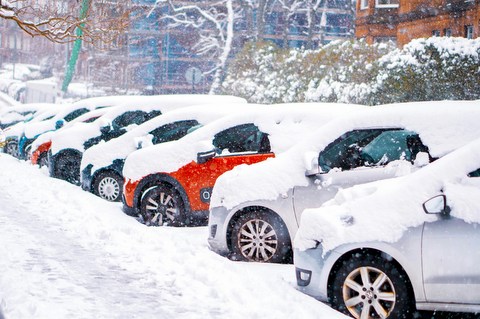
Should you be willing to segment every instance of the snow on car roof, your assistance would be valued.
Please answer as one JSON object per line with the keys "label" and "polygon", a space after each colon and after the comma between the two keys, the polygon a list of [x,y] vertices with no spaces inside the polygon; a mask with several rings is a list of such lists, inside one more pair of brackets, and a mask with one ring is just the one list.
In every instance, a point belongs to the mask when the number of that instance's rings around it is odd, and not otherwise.
{"label": "snow on car roof", "polygon": [[295,246],[302,250],[314,247],[316,243],[321,241],[325,252],[346,243],[375,241],[396,242],[411,227],[419,226],[426,222],[433,222],[438,220],[439,216],[434,214],[426,214],[423,210],[422,205],[426,200],[442,193],[446,194],[448,203],[452,209],[450,215],[468,222],[480,223],[480,179],[476,177],[468,178],[468,174],[480,168],[480,139],[477,139],[427,166],[410,175],[356,186],[341,191],[334,198],[319,208],[305,210],[295,240]]}
{"label": "snow on car roof", "polygon": [[215,121],[176,141],[164,143],[136,151],[129,155],[124,166],[124,176],[136,181],[146,175],[157,172],[172,172],[196,159],[198,152],[213,150],[212,140],[215,134],[227,128],[246,123],[253,123],[262,131],[268,134],[272,151],[277,154],[283,152],[300,139],[309,131],[313,130],[339,115],[360,110],[365,107],[354,105],[311,103],[294,103],[281,105],[256,106],[255,110],[229,116]]}
{"label": "snow on car roof", "polygon": [[85,151],[82,158],[81,171],[87,164],[93,164],[92,172],[99,168],[111,165],[116,158],[125,158],[129,154],[137,149],[135,138],[147,135],[151,131],[163,125],[183,120],[197,120],[199,124],[204,125],[214,120],[231,113],[241,111],[246,111],[247,108],[252,108],[252,106],[238,103],[223,103],[219,104],[214,104],[196,105],[175,110],[154,118],[140,125],[132,130],[117,138],[111,140],[107,142],[96,145]]}
{"label": "snow on car roof", "polygon": [[110,108],[99,108],[101,109],[96,109],[88,112],[80,116],[69,122],[65,123],[63,127],[59,130],[46,132],[40,135],[33,141],[31,145],[32,145],[31,150],[35,150],[42,144],[51,140],[54,135],[61,132],[61,131],[66,129],[72,126],[76,123],[87,121],[89,119],[99,117],[105,114]]}
{"label": "snow on car roof", "polygon": [[[218,178],[212,194],[210,207],[224,206],[229,209],[241,203],[256,200],[276,200],[279,195],[286,193],[295,186],[308,186],[308,180],[304,173],[308,167],[309,163],[305,163],[307,154],[318,156],[319,152],[345,132],[361,128],[390,127],[400,127],[417,132],[433,157],[440,157],[480,136],[480,126],[477,121],[480,116],[480,101],[437,101],[433,102],[418,102],[387,105],[373,107],[352,116],[348,116],[332,121],[316,131],[304,137],[303,141],[283,154],[274,159],[248,166],[238,166]],[[242,192],[237,191],[242,188]]]}
{"label": "snow on car roof", "polygon": [[114,107],[92,123],[79,123],[72,127],[53,137],[51,149],[53,155],[62,149],[69,148],[78,150],[84,152],[84,142],[89,139],[100,135],[100,128],[112,122],[118,116],[129,111],[141,111],[145,112],[158,111],[165,113],[181,108],[194,105],[204,101],[209,101],[213,104],[224,105],[229,101],[229,103],[239,103],[243,105],[245,100],[240,98],[229,96],[195,95],[163,95],[159,96],[139,96],[133,99],[129,99],[124,103]]}

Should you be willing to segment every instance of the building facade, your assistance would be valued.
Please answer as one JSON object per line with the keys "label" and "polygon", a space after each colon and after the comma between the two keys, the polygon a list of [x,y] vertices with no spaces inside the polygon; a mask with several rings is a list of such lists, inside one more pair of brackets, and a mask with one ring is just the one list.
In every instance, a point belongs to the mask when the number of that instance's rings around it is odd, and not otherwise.
{"label": "building facade", "polygon": [[450,36],[472,38],[477,38],[480,33],[480,0],[359,0],[356,9],[356,29],[355,34],[356,38],[365,38],[368,43],[381,42],[391,40],[396,42],[398,46],[402,46],[414,39],[435,36]]}

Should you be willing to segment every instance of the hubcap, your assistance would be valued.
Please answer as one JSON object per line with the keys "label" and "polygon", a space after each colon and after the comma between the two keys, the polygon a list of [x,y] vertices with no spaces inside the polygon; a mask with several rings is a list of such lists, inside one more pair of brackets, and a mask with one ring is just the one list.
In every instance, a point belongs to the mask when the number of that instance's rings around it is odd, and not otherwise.
{"label": "hubcap", "polygon": [[157,196],[149,196],[147,199],[148,203],[145,208],[146,208],[146,216],[144,216],[145,221],[147,225],[162,225],[174,222],[177,211],[176,203],[171,195],[164,192],[160,192]]}
{"label": "hubcap", "polygon": [[6,153],[13,156],[17,156],[18,152],[18,145],[15,143],[8,143],[6,147]]}
{"label": "hubcap", "polygon": [[347,277],[342,288],[344,302],[348,310],[353,317],[358,319],[381,318],[387,318],[395,307],[396,295],[393,284],[386,274],[380,270],[372,267],[360,267],[351,272]]}
{"label": "hubcap", "polygon": [[277,235],[273,227],[268,223],[260,219],[252,219],[243,224],[238,235],[238,245],[240,248],[242,255],[246,258],[253,261],[268,261],[275,253],[277,249],[278,243]]}
{"label": "hubcap", "polygon": [[100,182],[98,188],[100,197],[101,197],[110,201],[113,201],[117,199],[119,195],[120,191],[120,186],[118,182],[115,178],[109,177],[104,177]]}

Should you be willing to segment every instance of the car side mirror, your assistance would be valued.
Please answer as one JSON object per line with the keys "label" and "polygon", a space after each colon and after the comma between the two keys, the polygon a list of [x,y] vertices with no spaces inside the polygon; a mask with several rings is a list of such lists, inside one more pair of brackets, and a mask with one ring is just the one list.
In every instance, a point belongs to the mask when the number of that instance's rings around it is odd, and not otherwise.
{"label": "car side mirror", "polygon": [[206,162],[215,157],[216,153],[216,152],[213,148],[213,150],[202,152],[197,153],[197,163],[200,164],[206,163]]}
{"label": "car side mirror", "polygon": [[322,173],[322,171],[318,163],[318,154],[314,152],[309,152],[304,155],[304,164],[306,169],[305,174],[306,177],[314,176],[320,173]]}
{"label": "car side mirror", "polygon": [[57,130],[63,127],[64,126],[64,122],[66,122],[62,119],[58,120],[55,123],[55,129]]}
{"label": "car side mirror", "polygon": [[153,142],[153,135],[149,134],[147,134],[147,135],[135,138],[134,140],[136,148],[139,149],[154,145]]}
{"label": "car side mirror", "polygon": [[424,212],[428,214],[438,214],[446,216],[450,215],[451,209],[447,204],[446,196],[442,194],[443,195],[438,195],[431,198],[426,201],[422,204]]}

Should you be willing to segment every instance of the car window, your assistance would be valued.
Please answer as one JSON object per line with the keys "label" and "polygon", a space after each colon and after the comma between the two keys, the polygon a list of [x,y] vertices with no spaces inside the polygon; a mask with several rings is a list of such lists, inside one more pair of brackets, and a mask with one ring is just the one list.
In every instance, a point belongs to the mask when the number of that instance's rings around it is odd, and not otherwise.
{"label": "car window", "polygon": [[480,177],[480,168],[476,170],[469,173],[468,176],[471,177]]}
{"label": "car window", "polygon": [[88,112],[89,112],[89,110],[85,108],[81,108],[71,112],[64,117],[64,120],[68,122],[69,122],[78,117]]}
{"label": "car window", "polygon": [[414,162],[413,161],[419,152],[428,152],[428,148],[422,143],[419,137],[415,132],[399,129],[370,129],[366,130],[355,130],[346,133],[325,148],[319,155],[319,165],[323,172],[327,172],[334,168],[338,168],[342,170],[349,170],[357,167],[366,166],[378,166],[385,165],[392,161],[402,159]]}
{"label": "car window", "polygon": [[216,134],[212,143],[219,152],[219,153],[226,152],[230,153],[253,152],[258,152],[262,153],[266,152],[270,152],[270,143],[268,138],[268,134],[261,132],[257,126],[251,123],[236,126],[225,130]]}
{"label": "car window", "polygon": [[178,121],[173,123],[166,124],[150,132],[153,136],[152,144],[156,144],[176,140],[184,136],[189,132],[192,127],[199,125],[198,121],[194,120],[186,120],[182,121]]}
{"label": "car window", "polygon": [[114,129],[119,129],[125,127],[132,124],[136,124],[138,125],[144,122],[148,119],[148,115],[146,112],[137,110],[138,111],[128,111],[118,116],[113,120],[112,125]]}
{"label": "car window", "polygon": [[402,159],[413,161],[418,152],[427,151],[426,147],[424,147],[418,135],[414,132],[406,130],[392,130],[390,131],[383,132],[361,150],[362,157],[365,161],[365,165],[369,166],[376,165],[384,165],[392,161]]}

